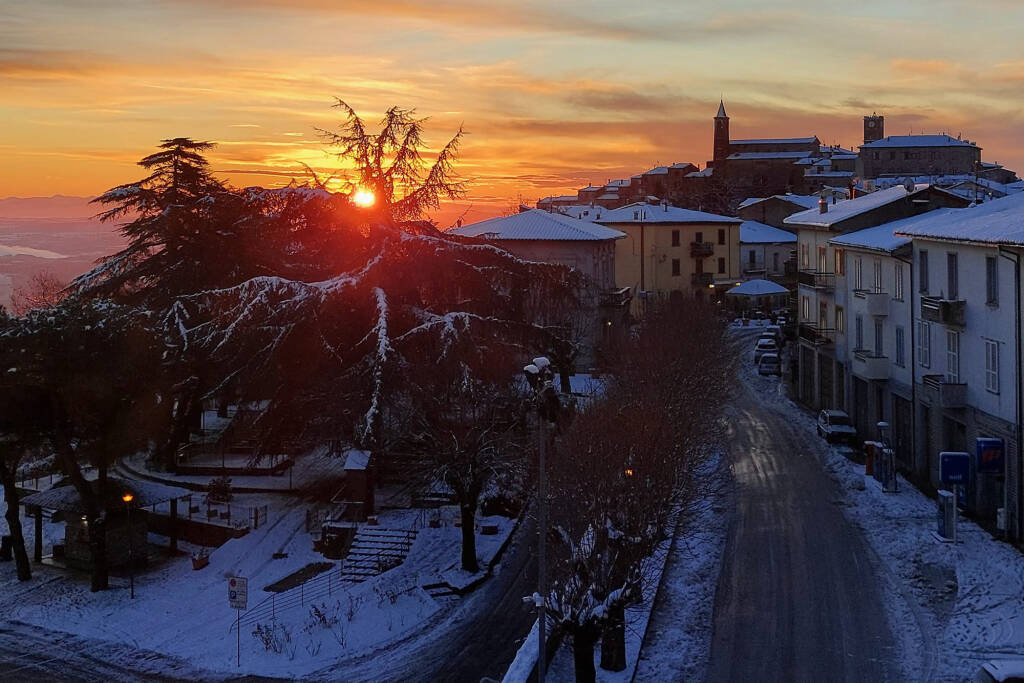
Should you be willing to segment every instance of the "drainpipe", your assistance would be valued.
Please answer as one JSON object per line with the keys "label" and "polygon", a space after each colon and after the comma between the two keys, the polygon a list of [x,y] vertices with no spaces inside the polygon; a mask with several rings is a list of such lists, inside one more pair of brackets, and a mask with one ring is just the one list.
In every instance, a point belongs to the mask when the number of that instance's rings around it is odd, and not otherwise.
{"label": "drainpipe", "polygon": [[916,381],[917,366],[916,361],[916,325],[914,316],[915,308],[914,304],[915,300],[914,259],[913,247],[911,247],[909,259],[904,259],[894,256],[895,259],[908,265],[908,284],[910,295],[910,351],[909,355],[911,374],[911,402],[912,406],[911,417],[911,444],[912,464],[911,469],[915,478],[917,477],[916,466],[918,458],[918,424],[917,417],[918,411]]}
{"label": "drainpipe", "polygon": [[[1015,395],[1016,416],[1015,435],[1016,444],[1015,455],[1017,462],[1017,479],[1021,479],[1021,468],[1024,464],[1021,447],[1022,429],[1022,404],[1020,395],[1023,377],[1021,364],[1022,350],[1021,327],[1021,265],[1019,253],[1007,254],[1002,246],[998,246],[999,255],[1014,263],[1015,305],[1015,327],[1014,331],[1016,376]],[[1009,459],[1004,457],[1004,515],[1008,517],[1008,505],[1010,480],[1009,475]],[[1017,533],[1019,537],[1021,520],[1024,515],[1024,502],[1020,494],[1020,482],[1014,482],[1017,495],[1017,513],[1015,523]],[[1009,519],[1004,519],[1007,536],[1010,536]]]}

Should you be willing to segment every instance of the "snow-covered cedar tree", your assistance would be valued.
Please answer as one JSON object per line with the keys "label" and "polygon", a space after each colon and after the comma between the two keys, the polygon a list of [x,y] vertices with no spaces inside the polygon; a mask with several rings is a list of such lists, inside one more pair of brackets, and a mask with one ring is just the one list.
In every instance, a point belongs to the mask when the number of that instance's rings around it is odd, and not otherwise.
{"label": "snow-covered cedar tree", "polygon": [[[461,566],[464,571],[479,572],[475,541],[475,516],[485,489],[492,486],[516,486],[523,480],[526,464],[525,397],[520,382],[489,383],[444,371],[448,384],[411,379],[404,397],[390,413],[385,429],[390,438],[387,450],[401,456],[410,474],[422,487],[434,490],[441,488],[451,495],[460,508],[462,539]],[[446,361],[457,365],[457,358],[452,354]],[[433,368],[428,365],[418,369],[433,373]]]}
{"label": "snow-covered cedar tree", "polygon": [[73,281],[72,290],[90,296],[116,296],[160,307],[175,295],[224,284],[225,270],[232,266],[237,205],[236,199],[212,175],[202,154],[213,147],[212,143],[194,141],[186,137],[163,140],[159,151],[137,162],[150,173],[143,179],[112,188],[92,201],[111,207],[99,214],[102,221],[128,220],[118,228],[129,244],[118,253],[103,259],[97,267]]}
{"label": "snow-covered cedar tree", "polygon": [[[382,445],[381,429],[389,411],[408,399],[410,382],[425,390],[467,379],[497,384],[506,383],[518,364],[498,359],[523,358],[561,344],[567,326],[560,317],[593,300],[592,291],[577,271],[561,266],[528,262],[479,241],[446,235],[422,219],[424,211],[463,192],[452,171],[461,131],[427,164],[420,155],[422,122],[405,109],[390,108],[376,134],[369,131],[355,112],[339,99],[338,106],[348,114],[340,133],[323,133],[340,157],[356,169],[356,183],[375,192],[375,205],[356,209],[344,195],[325,194],[322,187],[298,188],[266,195],[265,212],[304,236],[294,260],[315,263],[316,269],[303,275],[299,267],[234,285],[179,297],[166,317],[166,325],[187,365],[202,365],[201,384],[206,395],[270,402],[255,426],[264,433],[264,450],[279,448],[281,441],[348,439],[371,449]],[[310,235],[320,230],[325,235],[320,243]]]}
{"label": "snow-covered cedar tree", "polygon": [[555,625],[572,638],[577,681],[594,681],[593,648],[602,637],[602,667],[620,671],[625,665],[624,638],[624,608],[639,600],[652,571],[651,556],[658,544],[669,538],[678,524],[685,524],[688,511],[701,494],[703,482],[693,476],[720,438],[720,415],[726,401],[732,362],[722,348],[723,330],[712,308],[694,300],[674,302],[648,315],[617,366],[601,398],[577,416],[568,430],[558,438],[549,460],[552,498],[550,555],[553,559],[547,607]]}
{"label": "snow-covered cedar tree", "polygon": [[[160,398],[168,393],[162,377],[164,342],[153,330],[153,314],[98,299],[83,300],[69,297],[53,308],[30,310],[25,317],[9,319],[0,329],[0,371],[5,383],[17,383],[16,389],[47,409],[45,415],[24,411],[25,422],[20,425],[4,425],[11,435],[24,439],[43,431],[62,470],[80,496],[88,522],[90,548],[93,562],[92,589],[101,590],[107,588],[107,574],[103,501],[108,499],[107,470],[115,459],[147,448],[152,435],[160,432],[168,410]],[[81,467],[87,464],[96,467],[99,475],[95,485],[86,481]]]}

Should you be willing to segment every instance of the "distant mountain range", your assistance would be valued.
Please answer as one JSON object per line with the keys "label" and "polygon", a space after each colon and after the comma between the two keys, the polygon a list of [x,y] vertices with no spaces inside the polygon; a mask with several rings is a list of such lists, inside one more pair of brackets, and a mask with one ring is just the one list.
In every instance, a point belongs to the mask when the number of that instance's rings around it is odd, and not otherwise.
{"label": "distant mountain range", "polygon": [[48,197],[12,197],[0,198],[0,218],[38,218],[89,219],[96,215],[103,207],[89,203],[93,197],[82,197],[58,195]]}

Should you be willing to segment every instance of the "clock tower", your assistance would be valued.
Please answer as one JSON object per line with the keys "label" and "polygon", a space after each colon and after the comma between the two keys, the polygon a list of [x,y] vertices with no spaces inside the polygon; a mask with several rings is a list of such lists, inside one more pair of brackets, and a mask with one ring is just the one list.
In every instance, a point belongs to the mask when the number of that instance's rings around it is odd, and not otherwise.
{"label": "clock tower", "polygon": [[714,120],[713,159],[715,162],[724,161],[730,152],[729,118],[725,112],[724,101],[720,101],[720,106]]}
{"label": "clock tower", "polygon": [[863,117],[864,123],[864,143],[866,144],[884,138],[884,116],[873,113],[872,115]]}

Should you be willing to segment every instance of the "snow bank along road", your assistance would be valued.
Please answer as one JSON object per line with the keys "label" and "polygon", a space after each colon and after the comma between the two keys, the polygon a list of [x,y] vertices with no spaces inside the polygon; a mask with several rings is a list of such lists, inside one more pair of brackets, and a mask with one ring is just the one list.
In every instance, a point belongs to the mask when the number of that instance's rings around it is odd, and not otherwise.
{"label": "snow bank along road", "polygon": [[838,488],[820,464],[827,447],[804,427],[806,418],[794,421],[792,404],[776,395],[778,380],[758,377],[751,369],[752,334],[738,336],[741,369],[728,443],[735,484],[735,504],[716,595],[708,681],[903,681],[899,668],[900,650],[893,640],[875,574],[875,556],[856,527],[848,522],[837,504]]}

